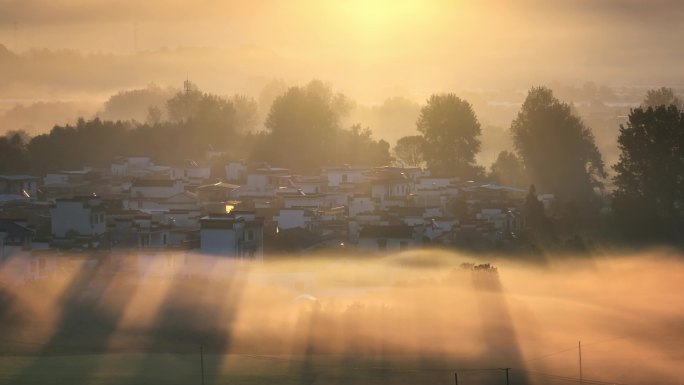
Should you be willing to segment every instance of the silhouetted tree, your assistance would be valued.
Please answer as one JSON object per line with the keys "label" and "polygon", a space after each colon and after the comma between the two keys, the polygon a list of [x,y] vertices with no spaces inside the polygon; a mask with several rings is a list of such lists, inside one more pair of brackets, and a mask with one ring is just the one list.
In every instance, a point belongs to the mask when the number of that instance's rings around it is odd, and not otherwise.
{"label": "silhouetted tree", "polygon": [[682,100],[675,96],[673,88],[663,87],[659,89],[654,89],[647,91],[646,97],[642,105],[645,108],[651,107],[656,108],[660,106],[665,106],[674,105],[681,110],[684,106],[682,103]]}
{"label": "silhouetted tree", "polygon": [[422,109],[417,122],[417,128],[422,133],[426,143],[424,157],[428,167],[432,173],[442,175],[453,175],[465,178],[471,178],[481,176],[483,169],[475,164],[475,155],[480,151],[480,124],[470,104],[453,94],[443,94],[439,95],[432,95]]}
{"label": "silhouetted tree", "polygon": [[239,133],[244,134],[251,132],[256,129],[259,122],[258,104],[255,99],[241,94],[235,94],[230,100],[235,110],[236,120],[237,125],[235,130]]}
{"label": "silhouetted tree", "polygon": [[168,99],[175,95],[172,89],[163,89],[154,84],[150,84],[146,88],[121,91],[112,96],[105,102],[103,110],[98,113],[98,117],[104,121],[110,120],[114,121],[119,120],[130,120],[143,121],[149,114],[150,108],[154,107],[161,110],[164,106]]}
{"label": "silhouetted tree", "polygon": [[674,104],[662,105],[656,108],[636,108],[631,111],[627,124],[621,126],[618,141],[621,152],[619,161],[614,167],[617,174],[614,179],[616,187],[613,196],[613,209],[619,226],[632,238],[642,238],[681,240],[684,233],[684,112]]}
{"label": "silhouetted tree", "polygon": [[265,126],[270,134],[268,145],[270,149],[269,156],[271,162],[298,170],[310,171],[321,165],[332,161],[334,156],[335,141],[339,126],[339,115],[333,107],[331,94],[322,93],[318,83],[311,83],[305,87],[291,87],[284,95],[280,96],[274,101],[266,121]]}
{"label": "silhouetted tree", "polygon": [[424,162],[423,152],[426,146],[425,139],[419,135],[412,136],[406,136],[399,139],[394,148],[394,153],[397,158],[407,166],[416,167],[422,166]]}
{"label": "silhouetted tree", "polygon": [[30,165],[27,147],[27,136],[25,132],[18,132],[9,132],[4,136],[0,137],[0,174],[12,174],[25,173],[30,170]]}
{"label": "silhouetted tree", "polygon": [[501,151],[496,160],[492,165],[490,170],[489,179],[501,184],[518,187],[523,187],[529,184],[528,178],[523,165],[519,158],[512,152],[506,151]]}
{"label": "silhouetted tree", "polygon": [[163,113],[159,107],[155,105],[152,105],[148,107],[148,111],[147,116],[145,122],[150,125],[156,125],[160,123],[161,122]]}
{"label": "silhouetted tree", "polygon": [[516,149],[532,182],[541,190],[552,193],[560,199],[587,203],[595,198],[595,188],[602,188],[602,181],[606,176],[601,155],[594,141],[594,137],[590,129],[586,127],[581,119],[573,113],[571,106],[556,99],[551,90],[545,87],[531,88],[518,115],[511,125],[511,131]]}
{"label": "silhouetted tree", "polygon": [[527,196],[526,195],[524,210],[528,226],[538,230],[544,223],[546,217],[545,216],[544,208],[543,204],[538,198],[536,189],[534,185],[531,185],[529,188]]}
{"label": "silhouetted tree", "polygon": [[388,164],[390,160],[389,151],[389,143],[383,140],[375,141],[372,137],[372,132],[369,127],[364,128],[357,124],[348,129],[338,130],[335,143],[335,157],[332,162],[339,164],[349,164],[369,166],[378,166]]}

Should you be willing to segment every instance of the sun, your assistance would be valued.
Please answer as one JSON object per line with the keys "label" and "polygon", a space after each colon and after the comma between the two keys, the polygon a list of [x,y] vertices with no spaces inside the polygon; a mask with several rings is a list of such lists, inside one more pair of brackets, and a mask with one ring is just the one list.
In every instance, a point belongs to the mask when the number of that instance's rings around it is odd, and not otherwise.
{"label": "sun", "polygon": [[422,21],[429,7],[429,1],[411,0],[348,0],[334,3],[335,11],[339,20],[346,20],[351,33],[359,35],[368,40],[383,39],[390,35],[415,27],[418,22]]}

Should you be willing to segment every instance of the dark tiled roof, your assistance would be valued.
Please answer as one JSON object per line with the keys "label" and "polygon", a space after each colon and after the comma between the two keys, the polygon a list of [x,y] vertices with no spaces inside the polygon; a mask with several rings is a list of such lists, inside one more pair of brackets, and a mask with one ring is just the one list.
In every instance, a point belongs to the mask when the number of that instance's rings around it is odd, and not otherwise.
{"label": "dark tiled roof", "polygon": [[5,232],[11,235],[30,235],[34,233],[33,231],[23,226],[18,224],[12,220],[6,219],[0,219],[0,232]]}

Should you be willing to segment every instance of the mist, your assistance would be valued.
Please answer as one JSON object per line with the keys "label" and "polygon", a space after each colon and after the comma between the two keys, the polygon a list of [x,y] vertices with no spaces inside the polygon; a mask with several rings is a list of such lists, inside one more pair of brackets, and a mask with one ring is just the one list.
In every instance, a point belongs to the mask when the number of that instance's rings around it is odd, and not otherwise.
{"label": "mist", "polygon": [[[5,354],[25,354],[24,367],[3,359],[1,383],[14,383],[37,378],[29,369],[45,355],[101,354],[77,374],[60,372],[54,380],[73,381],[77,378],[92,383],[108,378],[122,380],[139,376],[146,362],[143,355],[133,360],[136,364],[122,371],[112,354],[164,353],[196,355],[200,345],[214,362],[207,377],[210,383],[239,378],[278,378],[301,383],[452,383],[454,371],[459,371],[462,383],[502,383],[504,374],[496,368],[511,368],[512,383],[561,383],[579,377],[578,342],[582,344],[582,377],[587,381],[637,384],[678,383],[682,375],[684,310],[680,306],[684,265],[679,254],[666,250],[653,250],[636,254],[608,254],[594,257],[548,258],[538,262],[425,250],[381,257],[348,254],[331,257],[281,257],[262,262],[234,262],[219,258],[192,256],[184,265],[182,255],[168,255],[147,268],[158,276],[134,277],[112,264],[97,266],[74,262],[64,265],[62,273],[51,280],[2,289],[2,349]],[[10,275],[15,260],[3,264],[1,273]],[[490,261],[494,269],[477,269],[472,266]],[[177,378],[168,383],[188,381]]]}

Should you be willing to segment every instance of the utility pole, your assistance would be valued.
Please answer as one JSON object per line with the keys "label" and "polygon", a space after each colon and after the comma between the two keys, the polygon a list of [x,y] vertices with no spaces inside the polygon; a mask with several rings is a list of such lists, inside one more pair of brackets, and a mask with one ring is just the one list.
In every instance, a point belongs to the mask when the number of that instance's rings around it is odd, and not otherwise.
{"label": "utility pole", "polygon": [[578,341],[578,345],[579,361],[579,381],[581,385],[583,383],[582,364],[582,358],[581,341]]}
{"label": "utility pole", "polygon": [[458,373],[456,372],[454,373],[455,385],[458,385]]}
{"label": "utility pole", "polygon": [[506,372],[506,384],[509,385],[509,374],[510,368],[504,368],[504,369]]}
{"label": "utility pole", "polygon": [[200,346],[200,354],[201,372],[201,384],[204,385],[205,381],[204,380],[204,372],[203,353],[203,346]]}

